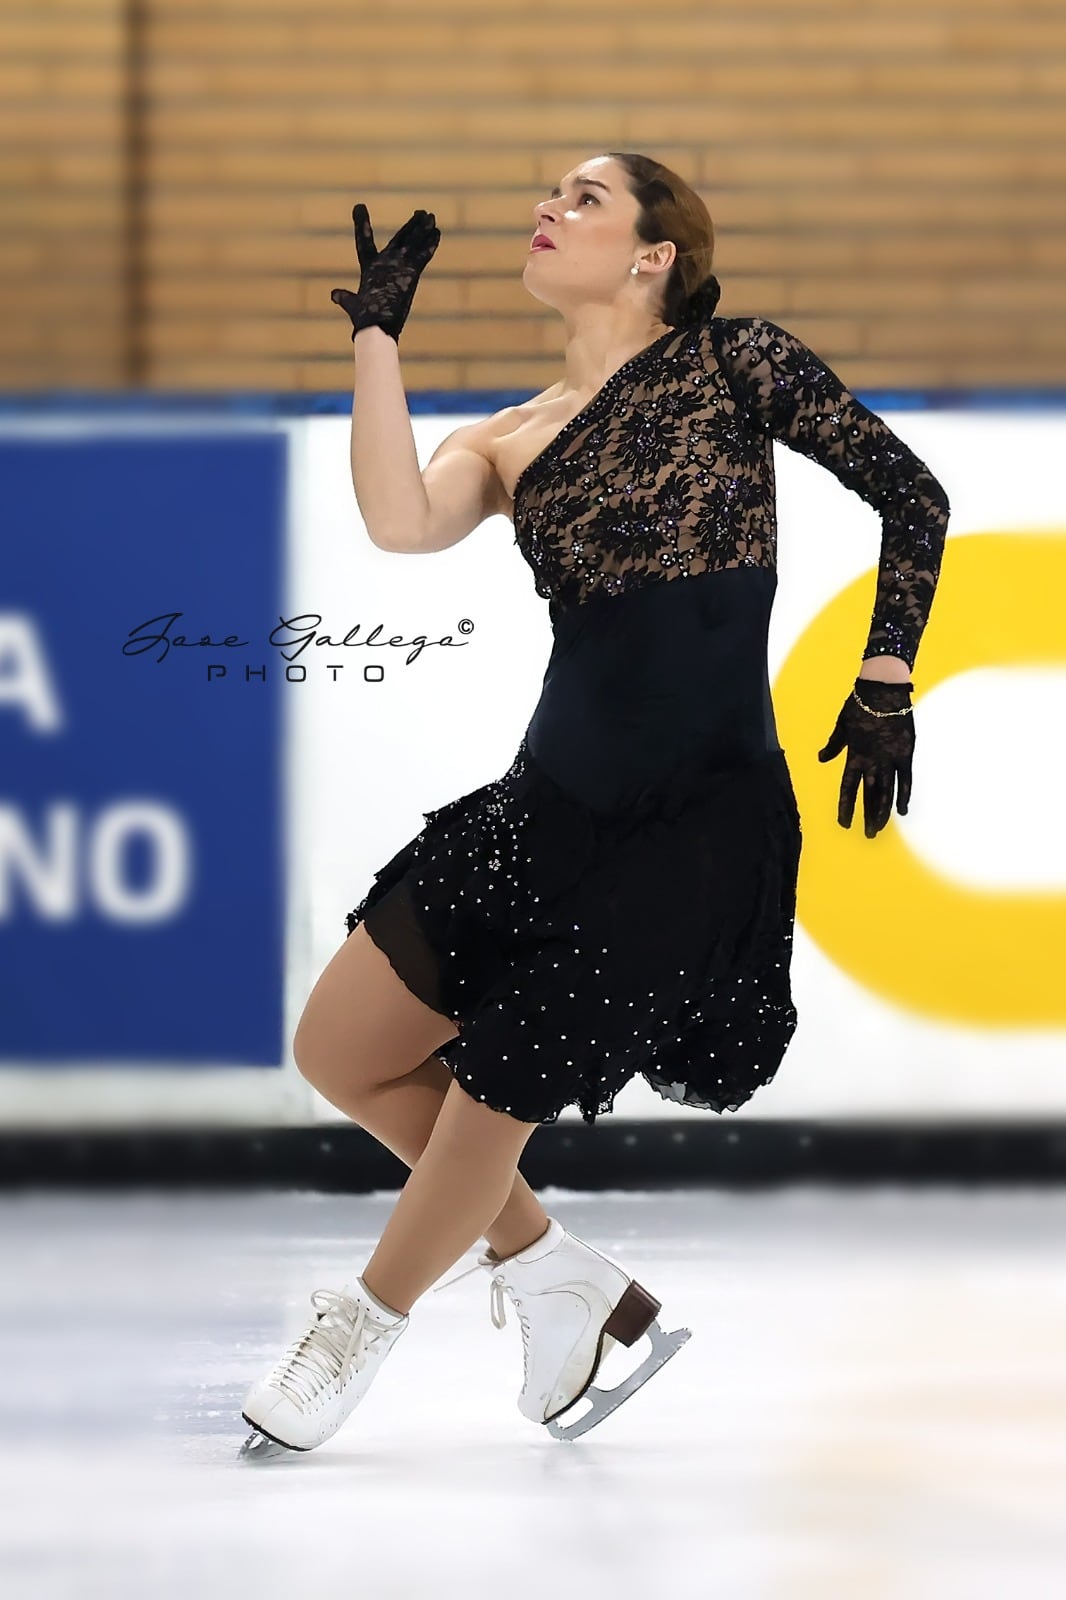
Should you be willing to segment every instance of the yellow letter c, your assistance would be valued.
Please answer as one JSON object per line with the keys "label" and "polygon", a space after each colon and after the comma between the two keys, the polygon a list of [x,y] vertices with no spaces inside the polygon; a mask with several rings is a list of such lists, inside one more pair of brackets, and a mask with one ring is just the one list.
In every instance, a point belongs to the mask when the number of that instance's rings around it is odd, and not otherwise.
{"label": "yellow letter c", "polygon": [[[869,571],[838,594],[813,620],[788,654],[774,683],[774,704],[801,814],[803,841],[797,917],[818,946],[842,969],[878,994],[922,1014],[974,1024],[1060,1026],[1066,1023],[1066,894],[969,889],[932,871],[907,847],[895,814],[873,841],[863,834],[861,784],[851,828],[842,829],[835,818],[844,755],[823,765],[816,760],[854,675],[855,641],[866,637],[876,574]],[[915,669],[915,708],[919,731],[914,760],[914,796],[922,795],[920,697],[944,679],[977,667],[1066,664],[1066,539],[1058,535],[992,533],[948,538],[937,592]]]}

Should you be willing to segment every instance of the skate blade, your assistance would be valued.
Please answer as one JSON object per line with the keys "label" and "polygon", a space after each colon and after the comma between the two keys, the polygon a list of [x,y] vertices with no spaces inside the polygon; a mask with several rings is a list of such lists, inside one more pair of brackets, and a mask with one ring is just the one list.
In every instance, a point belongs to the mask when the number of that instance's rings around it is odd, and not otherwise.
{"label": "skate blade", "polygon": [[305,1452],[296,1447],[285,1445],[256,1429],[247,1438],[238,1453],[237,1459],[258,1462],[294,1456]]}
{"label": "skate blade", "polygon": [[602,1389],[591,1383],[579,1399],[591,1398],[593,1403],[590,1409],[576,1421],[566,1426],[553,1417],[544,1424],[552,1436],[558,1439],[575,1439],[600,1423],[634,1393],[679,1350],[691,1336],[691,1330],[682,1327],[667,1334],[656,1321],[647,1330],[653,1348],[645,1361],[613,1389]]}

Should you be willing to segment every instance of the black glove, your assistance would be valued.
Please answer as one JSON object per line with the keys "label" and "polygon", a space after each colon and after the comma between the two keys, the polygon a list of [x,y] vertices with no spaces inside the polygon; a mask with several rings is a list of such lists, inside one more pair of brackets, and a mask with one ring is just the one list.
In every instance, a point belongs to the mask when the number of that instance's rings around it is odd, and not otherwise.
{"label": "black glove", "polygon": [[402,225],[381,252],[376,247],[367,207],[357,202],[352,212],[356,248],[361,269],[360,284],[357,293],[340,287],[332,289],[331,300],[347,312],[352,322],[352,340],[362,327],[379,325],[397,341],[408,314],[420,275],[437,249],[441,236],[433,213],[419,209]]}
{"label": "black glove", "polygon": [[[821,763],[834,758],[846,745],[848,751],[841,780],[838,809],[838,824],[850,828],[860,777],[863,783],[865,837],[873,838],[886,824],[891,814],[895,781],[897,812],[905,816],[909,804],[915,736],[911,703],[912,682],[892,683],[860,677],[841,710],[827,744],[817,754]],[[902,712],[906,714],[876,715],[872,713]]]}

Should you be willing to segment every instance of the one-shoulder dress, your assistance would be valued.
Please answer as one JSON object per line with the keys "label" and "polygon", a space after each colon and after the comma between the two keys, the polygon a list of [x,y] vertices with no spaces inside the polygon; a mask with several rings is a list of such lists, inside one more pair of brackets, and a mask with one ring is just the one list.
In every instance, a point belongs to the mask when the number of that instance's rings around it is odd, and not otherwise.
{"label": "one-shoulder dress", "polygon": [[777,584],[774,438],[819,462],[881,514],[882,534],[873,616],[864,655],[893,654],[912,665],[938,576],[949,508],[943,488],[907,446],[797,337],[764,317],[715,317],[665,333],[618,368],[523,471],[513,492],[515,541],[548,605],[554,640],[538,703],[506,773],[424,815],[425,827],[384,865],[346,922],[349,936],[361,923],[408,988],[458,1029],[436,1052],[470,1096],[526,1122],[551,1123],[570,1104],[591,1124],[635,1074],[677,1106],[734,1112],[775,1075],[798,1022],[789,981],[802,827],[787,762],[777,734],[767,670],[768,625]]}

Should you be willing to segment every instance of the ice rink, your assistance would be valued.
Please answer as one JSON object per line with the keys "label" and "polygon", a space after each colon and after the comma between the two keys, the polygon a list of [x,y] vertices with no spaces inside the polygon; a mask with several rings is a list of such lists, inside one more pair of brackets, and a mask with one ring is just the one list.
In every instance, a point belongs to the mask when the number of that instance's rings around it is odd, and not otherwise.
{"label": "ice rink", "polygon": [[[801,1189],[540,1194],[546,1208],[582,1237],[613,1254],[662,1301],[662,1327],[690,1326],[693,1338],[631,1399],[584,1439],[560,1443],[517,1412],[523,1350],[514,1312],[501,1332],[489,1320],[489,1279],[481,1272],[417,1302],[408,1332],[343,1430],[317,1451],[276,1462],[238,1463],[243,1391],[309,1319],[311,1289],[340,1286],[363,1268],[396,1194],[27,1192],[0,1198],[2,1319],[0,1589],[6,1600],[218,1600],[237,1594],[268,1600],[331,1594],[389,1600],[420,1596],[687,1596],[747,1600],[1002,1600],[1005,1593],[1059,1600],[1066,1590],[1066,1192],[1049,1189]],[[601,1379],[612,1384],[648,1347],[613,1351]]]}

